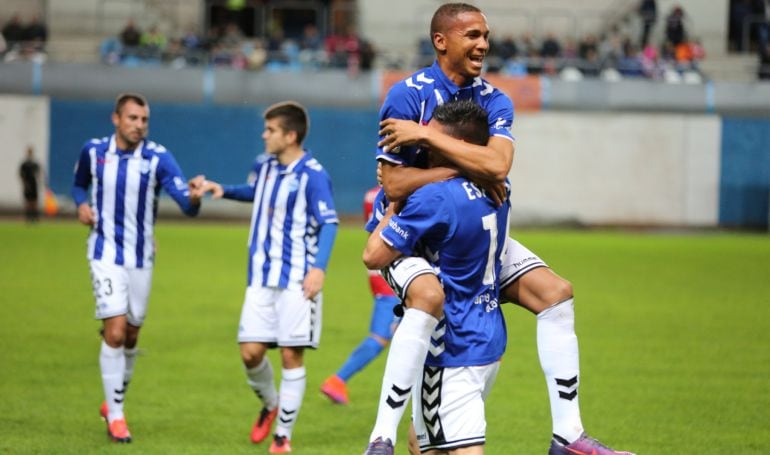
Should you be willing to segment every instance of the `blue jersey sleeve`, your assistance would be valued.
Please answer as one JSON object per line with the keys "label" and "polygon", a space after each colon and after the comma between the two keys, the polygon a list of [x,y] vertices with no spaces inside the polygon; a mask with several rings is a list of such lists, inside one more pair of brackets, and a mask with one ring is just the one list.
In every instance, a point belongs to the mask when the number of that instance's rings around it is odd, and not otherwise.
{"label": "blue jersey sleeve", "polygon": [[157,178],[163,188],[175,201],[183,212],[189,216],[196,216],[201,206],[190,204],[188,183],[179,166],[173,156],[168,152],[163,152],[158,154],[159,160],[157,171]]}
{"label": "blue jersey sleeve", "polygon": [[222,185],[223,190],[224,192],[223,197],[227,199],[242,201],[247,202],[253,201],[255,194],[257,184],[257,180],[262,167],[269,159],[269,155],[265,154],[261,154],[254,161],[247,176],[247,183],[238,185]]}
{"label": "blue jersey sleeve", "polygon": [[[409,85],[405,80],[397,83],[389,90],[379,114],[379,122],[391,118],[407,120],[418,122],[420,119],[420,100],[415,87]],[[413,147],[401,147],[398,153],[384,152],[382,148],[378,146],[376,159],[396,164],[412,165],[417,149]],[[380,136],[378,142],[384,138],[384,136]]]}
{"label": "blue jersey sleeve", "polygon": [[88,201],[88,189],[91,183],[91,162],[89,150],[89,144],[87,143],[82,148],[78,162],[76,164],[74,172],[74,181],[71,193],[76,206],[78,206]]}
{"label": "blue jersey sleeve", "polygon": [[412,255],[415,251],[416,245],[419,240],[426,240],[426,237],[437,238],[443,238],[451,223],[451,214],[447,211],[446,194],[441,190],[442,184],[429,184],[419,189],[409,196],[405,205],[400,213],[392,217],[388,224],[381,232],[382,239],[389,245],[405,255]]}
{"label": "blue jersey sleeve", "polygon": [[508,138],[513,141],[514,139],[511,132],[514,116],[514,108],[511,99],[501,91],[495,89],[492,98],[486,107],[488,113],[489,131],[490,137],[496,136]]}
{"label": "blue jersey sleeve", "polygon": [[238,185],[222,185],[224,198],[241,201],[253,201],[256,188],[256,181],[255,182]]}
{"label": "blue jersey sleeve", "polygon": [[365,225],[365,230],[370,233],[374,231],[385,213],[387,206],[387,201],[385,195],[384,190],[380,189],[375,198],[373,202],[372,212],[370,216]]}
{"label": "blue jersey sleeve", "polygon": [[331,180],[327,173],[321,167],[317,170],[312,170],[308,172],[308,184],[306,190],[306,198],[308,202],[308,209],[320,224],[335,223],[339,222],[333,199]]}

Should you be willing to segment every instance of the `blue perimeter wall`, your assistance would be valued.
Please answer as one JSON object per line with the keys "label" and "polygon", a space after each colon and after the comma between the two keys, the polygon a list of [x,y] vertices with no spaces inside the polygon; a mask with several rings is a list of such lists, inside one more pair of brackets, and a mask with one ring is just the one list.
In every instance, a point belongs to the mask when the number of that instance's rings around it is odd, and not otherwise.
{"label": "blue perimeter wall", "polygon": [[770,197],[770,119],[728,117],[723,119],[722,128],[719,222],[720,226],[733,227],[768,228]]}
{"label": "blue perimeter wall", "polygon": [[[239,183],[244,182],[255,157],[264,151],[261,135],[263,127],[262,112],[268,106],[260,105],[246,107],[190,104],[151,103],[150,139],[163,145],[172,152],[187,177],[202,174],[221,183]],[[340,214],[361,214],[364,192],[376,184],[375,150],[376,146],[378,111],[371,109],[309,108],[310,131],[305,143],[331,176],[337,209]],[[56,194],[70,194],[74,165],[85,142],[91,138],[108,136],[115,130],[111,122],[112,102],[80,102],[51,100],[49,169],[51,187]]]}
{"label": "blue perimeter wall", "polygon": [[[150,138],[170,149],[188,178],[200,173],[222,183],[238,183],[244,181],[255,156],[263,152],[261,114],[266,105],[244,107],[201,104],[186,104],[152,103],[151,108]],[[361,214],[363,193],[375,183],[375,166],[374,157],[378,112],[372,109],[327,108],[309,108],[311,128],[306,144],[331,175],[337,207],[340,214]],[[770,189],[770,119],[725,117],[722,126],[719,225],[731,227],[768,228]],[[51,100],[50,179],[52,189],[59,194],[69,194],[73,167],[82,146],[86,140],[111,134],[114,130],[110,117],[112,102],[80,102]]]}

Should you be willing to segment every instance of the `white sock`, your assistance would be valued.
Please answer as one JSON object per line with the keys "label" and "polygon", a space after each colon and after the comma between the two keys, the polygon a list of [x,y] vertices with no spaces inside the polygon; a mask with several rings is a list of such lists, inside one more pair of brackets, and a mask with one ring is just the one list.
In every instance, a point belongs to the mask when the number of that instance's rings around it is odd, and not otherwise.
{"label": "white sock", "polygon": [[105,397],[108,407],[108,421],[112,421],[124,417],[123,413],[124,389],[123,384],[125,365],[124,347],[114,348],[110,347],[106,342],[102,341],[99,359]]}
{"label": "white sock", "polygon": [[303,365],[302,367],[282,370],[282,379],[279,394],[280,395],[279,402],[280,406],[276,426],[275,435],[284,436],[290,439],[292,430],[296,422],[303,399],[306,387],[306,370]]}
{"label": "white sock", "polygon": [[275,386],[272,367],[269,359],[265,356],[260,364],[253,368],[246,368],[247,382],[252,389],[262,402],[265,407],[272,411],[278,404],[278,393]]}
{"label": "white sock", "polygon": [[391,342],[384,373],[380,398],[376,423],[370,437],[371,442],[378,437],[391,440],[395,447],[398,425],[405,410],[413,386],[418,383],[424,364],[430,344],[431,335],[438,322],[436,318],[426,312],[409,307],[405,312]]}
{"label": "white sock", "polygon": [[551,410],[553,429],[553,433],[570,442],[574,442],[583,433],[583,426],[581,421],[578,396],[579,374],[579,362],[578,343],[574,328],[574,304],[573,299],[569,299],[549,308],[537,315],[537,341],[540,363],[546,378]]}
{"label": "white sock", "polygon": [[134,370],[138,348],[134,347],[135,348],[124,348],[125,364],[124,378],[123,381],[124,388],[126,389],[132,378]]}

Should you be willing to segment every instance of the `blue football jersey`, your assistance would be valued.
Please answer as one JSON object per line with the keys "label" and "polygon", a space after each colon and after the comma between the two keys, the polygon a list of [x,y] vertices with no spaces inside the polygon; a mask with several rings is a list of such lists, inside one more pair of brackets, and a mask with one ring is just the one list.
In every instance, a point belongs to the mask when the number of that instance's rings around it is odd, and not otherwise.
{"label": "blue football jersey", "polygon": [[187,180],[172,155],[163,146],[152,141],[143,141],[133,150],[125,151],[117,150],[114,135],[100,139],[92,139],[83,146],[76,167],[72,194],[77,205],[89,201],[87,190],[91,187],[90,203],[96,215],[96,221],[88,240],[88,259],[101,260],[132,268],[151,267],[154,259],[154,242],[153,231],[157,213],[158,196],[162,187],[176,202],[185,214],[192,216],[198,214],[199,206],[190,204]]}
{"label": "blue football jersey", "polygon": [[303,280],[309,269],[313,266],[318,248],[318,234],[322,224],[339,223],[333,200],[331,180],[328,174],[318,161],[307,150],[302,157],[287,166],[282,164],[273,156],[263,155],[256,161],[250,184],[224,187],[224,197],[239,200],[254,200],[248,246],[249,252],[248,285],[294,289],[301,289]]}
{"label": "blue football jersey", "polygon": [[405,255],[420,254],[433,264],[437,272],[445,293],[444,317],[433,334],[426,365],[450,367],[484,365],[498,360],[504,354],[507,339],[505,323],[499,304],[499,291],[497,284],[507,234],[509,202],[499,207],[471,182],[462,177],[430,184],[419,189],[409,197],[402,211],[392,218],[380,234],[385,242]]}
{"label": "blue football jersey", "polygon": [[[511,133],[514,115],[513,103],[508,96],[479,76],[474,78],[471,84],[460,88],[446,76],[436,62],[431,66],[420,70],[394,85],[387,94],[380,112],[380,121],[390,118],[411,120],[426,125],[431,119],[436,107],[450,101],[465,99],[471,99],[485,109],[488,114],[489,137],[500,136],[513,140]],[[401,147],[397,153],[385,152],[379,147],[376,159],[409,166],[421,165],[421,151],[415,147]]]}

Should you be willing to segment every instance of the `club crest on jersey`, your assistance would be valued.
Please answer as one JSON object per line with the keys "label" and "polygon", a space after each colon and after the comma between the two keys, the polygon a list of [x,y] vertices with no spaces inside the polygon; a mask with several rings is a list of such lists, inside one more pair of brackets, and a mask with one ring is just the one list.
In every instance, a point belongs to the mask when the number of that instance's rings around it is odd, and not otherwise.
{"label": "club crest on jersey", "polygon": [[150,169],[150,161],[148,160],[143,159],[141,162],[140,167],[140,173],[145,174],[149,173]]}
{"label": "club crest on jersey", "polygon": [[286,189],[290,192],[296,192],[299,187],[299,183],[294,174],[288,176],[285,182]]}

